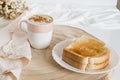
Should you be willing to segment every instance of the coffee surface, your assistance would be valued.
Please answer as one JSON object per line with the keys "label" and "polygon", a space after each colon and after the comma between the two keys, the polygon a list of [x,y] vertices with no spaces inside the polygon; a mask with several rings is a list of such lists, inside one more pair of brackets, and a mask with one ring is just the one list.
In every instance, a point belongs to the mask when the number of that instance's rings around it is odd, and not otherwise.
{"label": "coffee surface", "polygon": [[45,15],[35,15],[31,17],[30,16],[29,21],[39,23],[51,23],[53,21],[52,17]]}

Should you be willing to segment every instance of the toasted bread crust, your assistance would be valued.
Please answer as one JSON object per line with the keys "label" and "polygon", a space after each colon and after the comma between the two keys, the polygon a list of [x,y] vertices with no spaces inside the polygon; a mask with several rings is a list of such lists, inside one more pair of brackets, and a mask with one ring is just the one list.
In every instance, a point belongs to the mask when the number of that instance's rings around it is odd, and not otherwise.
{"label": "toasted bread crust", "polygon": [[[108,48],[106,52],[107,53],[105,53],[101,56],[97,57],[86,57],[78,54],[73,51],[72,51],[67,48],[66,47],[63,51],[62,57],[63,56],[65,56],[79,63],[88,64],[86,63],[93,64],[99,64],[104,62],[109,59],[110,56],[110,52]],[[87,59],[89,58],[89,60]]]}
{"label": "toasted bread crust", "polygon": [[105,68],[108,64],[109,62],[110,52],[108,48],[106,51],[107,52],[102,55],[98,57],[86,57],[76,53],[73,51],[69,50],[69,48],[64,48],[62,56],[62,59],[67,63],[76,68],[83,70],[99,70]]}
{"label": "toasted bread crust", "polygon": [[70,65],[74,67],[79,69],[84,70],[86,69],[87,64],[85,64],[79,63],[65,56],[63,56],[62,60],[69,64]]}
{"label": "toasted bread crust", "polygon": [[88,57],[85,57],[81,55],[74,53],[76,52],[71,51],[67,48],[66,47],[63,51],[63,56],[62,54],[63,58],[65,56],[79,63],[87,64],[88,62]]}
{"label": "toasted bread crust", "polygon": [[106,60],[105,62],[98,64],[88,64],[86,68],[86,70],[99,70],[103,69],[109,64],[109,60]]}
{"label": "toasted bread crust", "polygon": [[81,70],[100,70],[104,68],[108,65],[109,61],[110,60],[106,60],[105,62],[98,64],[88,64],[90,63],[86,64],[77,62],[72,59],[68,58],[70,57],[63,56],[62,60],[63,58],[63,62],[64,61],[70,65]]}

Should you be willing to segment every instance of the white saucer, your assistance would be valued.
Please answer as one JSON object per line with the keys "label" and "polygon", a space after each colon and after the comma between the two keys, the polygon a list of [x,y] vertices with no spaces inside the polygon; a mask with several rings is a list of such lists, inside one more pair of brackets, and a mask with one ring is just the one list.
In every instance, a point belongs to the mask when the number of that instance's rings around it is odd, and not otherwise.
{"label": "white saucer", "polygon": [[73,41],[76,39],[68,39],[66,40],[59,42],[61,43],[55,44],[57,45],[53,48],[52,52],[52,56],[55,61],[62,67],[75,72],[87,74],[98,74],[107,73],[117,68],[119,64],[120,60],[119,59],[119,55],[115,52],[113,48],[109,47],[110,51],[111,51],[110,55],[110,59],[108,67],[107,67],[104,69],[97,71],[87,71],[78,69],[73,67],[62,60],[62,58],[63,48],[64,48],[68,45]]}

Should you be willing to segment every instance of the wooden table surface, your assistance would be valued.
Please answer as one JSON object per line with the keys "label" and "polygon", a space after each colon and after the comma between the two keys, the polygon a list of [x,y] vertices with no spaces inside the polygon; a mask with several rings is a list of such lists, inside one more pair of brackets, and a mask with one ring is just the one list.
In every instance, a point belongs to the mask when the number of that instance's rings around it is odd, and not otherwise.
{"label": "wooden table surface", "polygon": [[[66,26],[57,26],[57,24],[54,28],[54,31],[52,41],[49,47],[45,49],[40,50],[34,49],[32,47],[32,54],[33,56],[32,60],[28,66],[24,68],[21,75],[20,80],[110,80],[108,79],[110,75],[111,74],[106,74],[92,75],[76,73],[68,70],[64,68],[63,68],[56,63],[53,59],[51,54],[52,52],[52,50],[55,45],[56,44],[61,41],[66,39],[76,37],[80,37],[82,35],[86,35],[91,36],[91,35],[84,31],[80,29],[75,28]],[[100,77],[104,77],[100,79],[97,78]]]}

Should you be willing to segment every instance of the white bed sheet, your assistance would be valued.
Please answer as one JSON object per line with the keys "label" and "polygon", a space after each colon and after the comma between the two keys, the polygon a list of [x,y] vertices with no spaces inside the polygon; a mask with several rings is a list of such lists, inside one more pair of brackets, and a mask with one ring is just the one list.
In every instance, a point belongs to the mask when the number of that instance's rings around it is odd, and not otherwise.
{"label": "white bed sheet", "polygon": [[55,3],[59,4],[58,3],[67,5],[74,4],[80,6],[90,6],[88,7],[97,6],[104,6],[115,7],[117,3],[117,0],[26,0],[33,3],[36,2],[38,2],[50,4],[57,4]]}

